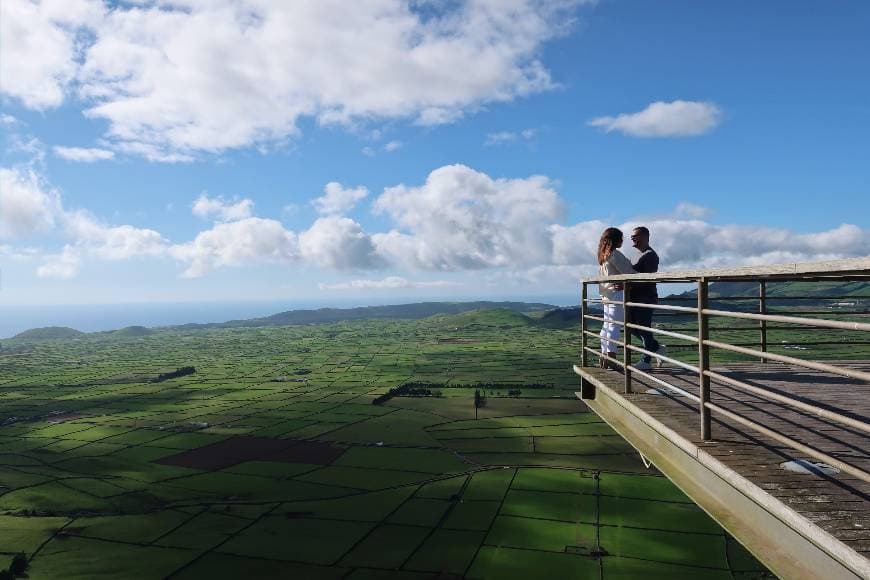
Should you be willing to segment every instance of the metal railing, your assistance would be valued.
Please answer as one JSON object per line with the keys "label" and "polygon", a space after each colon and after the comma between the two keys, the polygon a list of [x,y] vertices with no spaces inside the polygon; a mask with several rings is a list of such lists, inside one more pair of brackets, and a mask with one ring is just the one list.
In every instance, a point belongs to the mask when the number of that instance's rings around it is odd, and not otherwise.
{"label": "metal railing", "polygon": [[[870,281],[870,261],[869,257],[828,262],[719,270],[702,270],[589,278],[582,281],[581,300],[581,366],[588,367],[590,354],[603,359],[623,371],[625,393],[632,393],[634,374],[681,395],[697,404],[702,440],[712,439],[712,415],[717,414],[869,483],[870,473],[860,468],[711,401],[711,380],[732,388],[809,413],[865,434],[870,434],[870,423],[846,410],[822,406],[777,390],[762,388],[711,370],[712,355],[741,356],[787,364],[870,383],[870,371],[770,351],[773,347],[792,348],[804,345],[870,345],[868,340],[799,341],[771,342],[771,332],[791,331],[796,328],[845,332],[865,337],[870,328],[869,312],[861,307],[870,304],[870,297],[807,295],[774,296],[769,291],[778,282],[837,282]],[[689,334],[682,328],[664,328],[656,325],[642,326],[633,322],[610,321],[622,327],[624,340],[610,341],[622,348],[622,361],[590,348],[589,339],[600,338],[589,327],[589,322],[605,322],[604,318],[593,313],[591,306],[604,302],[599,298],[589,298],[589,287],[603,282],[618,283],[623,286],[622,306],[627,320],[631,308],[645,308],[690,325],[696,332]],[[654,357],[697,376],[698,390],[693,394],[669,382],[667,374],[656,375],[631,364],[632,352]],[[697,350],[697,362],[657,354],[631,343],[632,330],[641,330],[683,341],[686,345],[673,345],[675,351],[681,346]],[[631,301],[631,286],[640,282],[666,284],[692,284],[695,291],[662,299],[656,304]],[[757,284],[757,296],[710,296],[711,283],[740,282],[743,289],[748,283]],[[744,342],[713,340],[710,332],[756,332],[758,341]],[[849,300],[850,309],[834,308],[819,310],[813,306],[832,300]],[[594,398],[594,388],[581,377],[581,398]],[[721,320],[748,321],[754,326],[718,326],[714,323]],[[812,305],[802,309],[796,306],[783,311],[782,304],[801,304],[800,300]],[[729,304],[744,306],[740,311],[726,309]],[[683,306],[668,302],[694,302],[694,306]],[[745,305],[755,302],[750,312]],[[869,348],[865,359],[870,360]]]}

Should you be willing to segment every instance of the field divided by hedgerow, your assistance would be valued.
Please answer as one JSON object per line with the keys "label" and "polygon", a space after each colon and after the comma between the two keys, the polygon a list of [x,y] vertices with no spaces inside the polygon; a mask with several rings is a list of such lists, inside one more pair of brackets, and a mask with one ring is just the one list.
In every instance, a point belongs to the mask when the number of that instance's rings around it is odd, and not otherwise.
{"label": "field divided by hedgerow", "polygon": [[[4,341],[0,356],[0,570],[19,552],[29,559],[29,578],[174,578],[285,576],[312,578],[524,578],[557,575],[566,578],[757,578],[765,572],[751,556],[666,479],[644,467],[634,450],[575,399],[576,381],[570,369],[579,345],[576,332],[463,316],[410,321],[359,321],[318,326],[158,331],[142,336],[93,335],[58,341]],[[395,396],[378,405],[373,400],[407,383],[427,385],[431,396]],[[475,390],[485,395],[485,406],[474,410]],[[184,366],[196,372],[164,378]]]}

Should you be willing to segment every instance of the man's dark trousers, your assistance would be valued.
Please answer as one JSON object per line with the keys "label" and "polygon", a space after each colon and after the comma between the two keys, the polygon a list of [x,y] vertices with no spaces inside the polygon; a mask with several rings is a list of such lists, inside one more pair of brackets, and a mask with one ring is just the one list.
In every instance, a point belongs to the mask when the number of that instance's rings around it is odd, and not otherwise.
{"label": "man's dark trousers", "polygon": [[[630,307],[628,310],[627,318],[630,323],[651,328],[654,310],[650,308],[636,307]],[[631,332],[633,336],[637,336],[642,341],[642,345],[645,350],[652,352],[656,352],[659,348],[659,344],[655,337],[654,333],[649,330],[633,329],[632,327]],[[649,363],[651,362],[651,355],[643,354],[642,361]],[[657,300],[653,302],[643,301],[646,303],[656,304]]]}

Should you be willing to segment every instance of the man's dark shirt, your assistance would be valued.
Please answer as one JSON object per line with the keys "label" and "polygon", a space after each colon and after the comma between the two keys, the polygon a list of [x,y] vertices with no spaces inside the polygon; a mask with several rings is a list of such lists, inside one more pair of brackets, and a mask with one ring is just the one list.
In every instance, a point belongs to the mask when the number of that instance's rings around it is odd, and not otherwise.
{"label": "man's dark shirt", "polygon": [[[657,302],[658,297],[655,283],[633,283],[630,287],[629,293],[631,301],[638,302],[653,303]],[[652,248],[648,248],[638,259],[632,266],[639,273],[654,273],[658,271],[659,262],[659,258],[657,254]]]}

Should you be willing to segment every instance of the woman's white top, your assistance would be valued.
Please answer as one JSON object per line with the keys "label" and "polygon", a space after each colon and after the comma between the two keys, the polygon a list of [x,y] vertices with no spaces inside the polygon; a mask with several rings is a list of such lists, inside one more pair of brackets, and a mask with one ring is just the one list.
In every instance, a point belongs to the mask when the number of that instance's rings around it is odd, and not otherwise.
{"label": "woman's white top", "polygon": [[[627,257],[618,250],[614,250],[606,261],[599,266],[599,276],[606,276],[628,274],[632,274],[636,273]],[[622,299],[621,295],[617,297],[616,292],[621,293],[621,288],[618,289],[614,283],[609,283],[605,282],[599,284],[599,291],[603,301],[613,301]]]}

